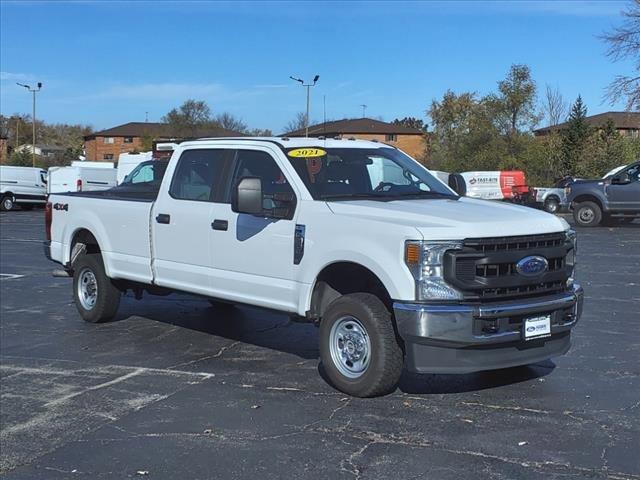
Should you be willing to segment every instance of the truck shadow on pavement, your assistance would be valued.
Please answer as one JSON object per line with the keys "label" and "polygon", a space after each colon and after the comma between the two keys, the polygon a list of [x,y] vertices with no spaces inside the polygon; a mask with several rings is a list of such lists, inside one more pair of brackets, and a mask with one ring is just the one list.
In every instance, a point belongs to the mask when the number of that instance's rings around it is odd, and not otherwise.
{"label": "truck shadow on pavement", "polygon": [[[143,318],[232,341],[293,355],[305,360],[319,359],[317,328],[310,324],[292,322],[286,316],[279,313],[252,307],[223,305],[210,306],[205,302],[195,297],[185,300],[181,296],[171,301],[148,298],[139,304],[144,314],[140,314]],[[404,371],[398,389],[405,394],[453,394],[484,390],[521,383],[544,377],[554,370],[555,364],[550,360],[533,365],[467,374],[417,374]],[[128,318],[137,314],[136,302],[131,304],[128,300],[119,319]],[[318,360],[318,372],[323,379],[329,383],[322,366]],[[169,302],[173,305],[167,309]],[[208,340],[203,337],[203,343]]]}

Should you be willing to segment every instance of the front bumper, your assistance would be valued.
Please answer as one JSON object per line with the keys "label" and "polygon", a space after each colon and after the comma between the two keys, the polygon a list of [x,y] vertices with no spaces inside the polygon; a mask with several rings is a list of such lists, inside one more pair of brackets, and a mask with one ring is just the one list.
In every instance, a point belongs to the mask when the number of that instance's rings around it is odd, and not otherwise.
{"label": "front bumper", "polygon": [[[583,291],[579,285],[574,285],[571,292],[537,298],[476,305],[444,305],[395,302],[393,306],[398,330],[405,344],[407,369],[422,373],[464,373],[503,368],[533,363],[566,353],[570,346],[570,331],[582,315]],[[525,318],[544,314],[551,315],[551,334],[547,337],[524,341],[523,326]]]}

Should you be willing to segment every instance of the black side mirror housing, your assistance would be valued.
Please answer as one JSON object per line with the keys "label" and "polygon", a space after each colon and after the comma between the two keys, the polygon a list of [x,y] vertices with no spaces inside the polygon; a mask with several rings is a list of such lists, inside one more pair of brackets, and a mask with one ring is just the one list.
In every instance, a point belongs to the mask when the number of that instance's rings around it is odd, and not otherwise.
{"label": "black side mirror housing", "polygon": [[630,179],[628,174],[624,173],[619,175],[615,176],[611,179],[611,184],[618,185],[622,185],[630,183]]}
{"label": "black side mirror housing", "polygon": [[449,187],[455,191],[459,196],[465,196],[467,191],[466,184],[464,178],[461,174],[457,173],[453,173],[449,175],[448,183]]}
{"label": "black side mirror housing", "polygon": [[243,177],[238,183],[232,197],[232,211],[238,213],[242,213],[255,215],[259,215],[263,214],[263,202],[262,183],[260,178],[256,177]]}

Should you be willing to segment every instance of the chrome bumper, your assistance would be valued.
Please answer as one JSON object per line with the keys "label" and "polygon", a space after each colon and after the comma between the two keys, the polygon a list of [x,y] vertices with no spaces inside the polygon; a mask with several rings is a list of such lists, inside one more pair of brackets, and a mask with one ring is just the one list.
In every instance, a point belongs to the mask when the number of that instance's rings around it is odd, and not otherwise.
{"label": "chrome bumper", "polygon": [[576,283],[572,292],[534,299],[519,300],[481,305],[448,305],[405,303],[397,302],[393,305],[398,331],[405,341],[445,344],[449,343],[465,345],[481,345],[519,341],[523,338],[522,328],[518,328],[518,319],[539,314],[551,314],[551,335],[570,330],[578,321],[582,313],[583,297],[583,289]]}
{"label": "chrome bumper", "polygon": [[[570,330],[581,318],[583,302],[583,289],[575,284],[571,292],[541,298],[480,305],[436,305],[395,302],[394,309],[398,331],[404,341],[406,366],[409,371],[424,373],[468,373],[531,364],[564,354],[570,349]],[[548,313],[551,317],[551,333],[547,337],[524,340],[524,318]]]}

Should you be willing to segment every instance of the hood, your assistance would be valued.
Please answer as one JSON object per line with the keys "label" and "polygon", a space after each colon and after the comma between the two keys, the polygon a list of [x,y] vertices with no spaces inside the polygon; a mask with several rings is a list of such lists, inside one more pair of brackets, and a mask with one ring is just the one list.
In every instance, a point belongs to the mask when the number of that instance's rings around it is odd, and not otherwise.
{"label": "hood", "polygon": [[469,238],[512,236],[551,233],[565,230],[569,227],[566,221],[551,214],[530,208],[501,202],[467,198],[463,197],[457,200],[449,199],[440,199],[400,200],[387,202],[368,200],[329,202],[328,206],[336,215],[349,216],[363,220],[415,227],[426,240],[458,240]]}

